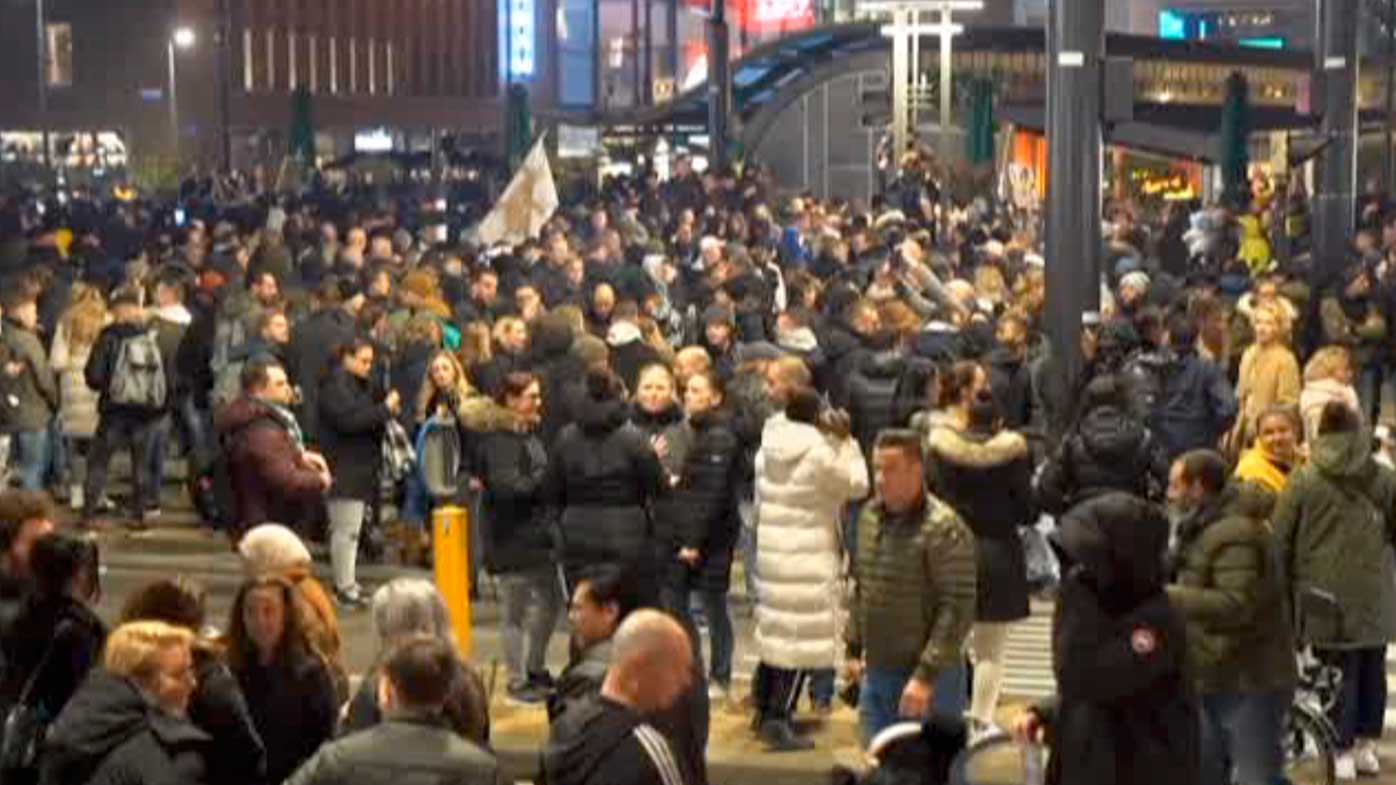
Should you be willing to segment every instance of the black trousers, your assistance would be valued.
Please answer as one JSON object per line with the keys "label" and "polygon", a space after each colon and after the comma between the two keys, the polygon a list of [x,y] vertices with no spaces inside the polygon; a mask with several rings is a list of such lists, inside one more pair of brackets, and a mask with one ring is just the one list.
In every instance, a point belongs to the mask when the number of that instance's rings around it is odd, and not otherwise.
{"label": "black trousers", "polygon": [[160,421],[158,416],[142,417],[107,412],[102,414],[89,450],[87,472],[84,491],[84,520],[90,520],[94,517],[97,505],[105,490],[111,453],[118,449],[129,449],[131,454],[131,479],[133,490],[131,518],[138,521],[143,520],[147,504],[158,500],[159,488],[145,489],[146,468],[156,424]]}
{"label": "black trousers", "polygon": [[792,717],[808,676],[807,671],[775,667],[762,662],[757,668],[753,678],[752,691],[758,722],[773,720],[788,720]]}

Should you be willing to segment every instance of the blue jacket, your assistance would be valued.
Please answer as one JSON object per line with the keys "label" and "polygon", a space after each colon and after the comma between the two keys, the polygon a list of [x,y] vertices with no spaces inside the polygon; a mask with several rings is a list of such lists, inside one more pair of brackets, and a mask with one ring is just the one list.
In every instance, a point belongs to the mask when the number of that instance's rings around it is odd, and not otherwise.
{"label": "blue jacket", "polygon": [[1176,357],[1159,371],[1160,378],[1156,380],[1158,393],[1148,417],[1148,422],[1169,462],[1186,451],[1203,448],[1215,448],[1218,442],[1231,426],[1237,416],[1238,404],[1234,391],[1223,372],[1214,364],[1190,351]]}

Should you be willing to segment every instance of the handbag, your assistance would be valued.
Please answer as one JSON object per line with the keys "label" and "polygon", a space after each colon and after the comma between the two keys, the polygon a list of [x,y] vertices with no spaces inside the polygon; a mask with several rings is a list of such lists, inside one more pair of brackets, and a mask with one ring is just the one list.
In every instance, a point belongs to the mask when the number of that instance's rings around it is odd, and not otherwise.
{"label": "handbag", "polygon": [[45,707],[34,702],[33,695],[39,677],[46,668],[55,651],[57,643],[72,626],[72,622],[66,620],[57,627],[40,660],[25,682],[16,702],[7,712],[0,741],[0,782],[17,783],[32,780],[36,774],[42,746],[54,717],[50,715]]}
{"label": "handbag", "polygon": [[381,447],[382,451],[383,475],[384,481],[396,484],[404,480],[414,469],[416,457],[412,442],[403,426],[396,419],[389,419],[385,425]]}
{"label": "handbag", "polygon": [[1056,586],[1060,581],[1060,562],[1047,540],[1047,533],[1055,528],[1055,520],[1044,514],[1034,525],[1022,527],[1018,530],[1025,558],[1027,581],[1031,591],[1040,591]]}

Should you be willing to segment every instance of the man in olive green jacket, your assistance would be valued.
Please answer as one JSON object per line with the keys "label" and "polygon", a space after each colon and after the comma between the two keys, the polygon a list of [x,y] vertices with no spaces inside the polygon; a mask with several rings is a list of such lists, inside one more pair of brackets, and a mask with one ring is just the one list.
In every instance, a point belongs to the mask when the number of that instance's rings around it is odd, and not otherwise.
{"label": "man in olive green jacket", "polygon": [[963,649],[975,617],[977,561],[973,534],[950,507],[925,491],[921,436],[915,432],[896,430],[880,433],[873,454],[877,497],[866,505],[858,521],[854,595],[846,638],[848,680],[862,678],[859,709],[864,744],[900,718],[919,720],[934,712],[958,718],[963,715],[965,695]]}
{"label": "man in olive green jacket", "polygon": [[1170,558],[1175,582],[1168,587],[1169,600],[1186,622],[1188,660],[1202,700],[1202,782],[1225,782],[1234,765],[1237,783],[1283,783],[1282,727],[1292,697],[1296,676],[1293,641],[1277,547],[1265,519],[1273,500],[1263,488],[1227,483],[1228,464],[1212,450],[1194,450],[1179,457],[1171,467],[1168,494],[1170,518],[1178,524],[1176,544]]}

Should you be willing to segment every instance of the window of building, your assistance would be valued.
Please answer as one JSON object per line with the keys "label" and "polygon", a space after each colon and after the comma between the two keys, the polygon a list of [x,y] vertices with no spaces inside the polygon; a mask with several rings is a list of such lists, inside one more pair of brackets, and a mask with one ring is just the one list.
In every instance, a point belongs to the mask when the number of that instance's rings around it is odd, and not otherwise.
{"label": "window of building", "polygon": [[557,65],[560,103],[571,106],[591,106],[595,99],[594,82],[596,62],[596,27],[595,22],[596,0],[558,0],[558,60]]}
{"label": "window of building", "polygon": [[309,80],[309,90],[313,93],[318,91],[319,85],[318,37],[314,34],[310,34],[307,39]]}
{"label": "window of building", "polygon": [[367,50],[368,92],[371,96],[377,93],[377,74],[376,41],[370,39],[366,42]]}
{"label": "window of building", "polygon": [[358,92],[358,45],[356,39],[352,37],[348,39],[348,59],[349,81],[348,92],[352,94]]}
{"label": "window of building", "polygon": [[292,91],[299,87],[299,71],[298,69],[299,61],[297,49],[297,41],[298,37],[293,31],[287,31],[287,54],[288,86]]}
{"label": "window of building", "polygon": [[386,74],[386,92],[390,95],[396,94],[396,84],[397,82],[395,69],[396,63],[394,43],[391,40],[385,43],[385,50],[386,64],[385,68]]}
{"label": "window of building", "polygon": [[266,70],[265,88],[269,90],[274,91],[277,85],[275,56],[276,40],[275,31],[270,28],[266,30],[265,40]]}
{"label": "window of building", "polygon": [[46,82],[49,87],[70,87],[73,83],[73,41],[71,24],[65,21],[46,24]]}
{"label": "window of building", "polygon": [[334,94],[338,94],[339,90],[339,81],[338,56],[339,50],[337,38],[332,35],[328,40],[329,93]]}
{"label": "window of building", "polygon": [[254,54],[253,31],[249,29],[243,29],[243,69],[244,91],[249,93],[255,91],[254,64]]}

